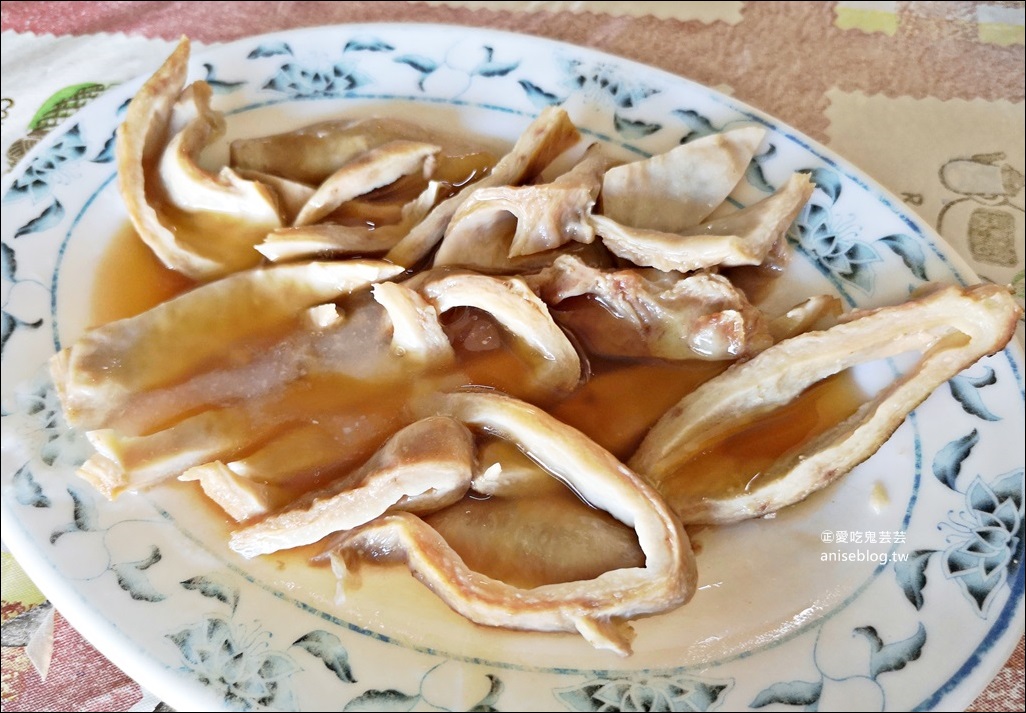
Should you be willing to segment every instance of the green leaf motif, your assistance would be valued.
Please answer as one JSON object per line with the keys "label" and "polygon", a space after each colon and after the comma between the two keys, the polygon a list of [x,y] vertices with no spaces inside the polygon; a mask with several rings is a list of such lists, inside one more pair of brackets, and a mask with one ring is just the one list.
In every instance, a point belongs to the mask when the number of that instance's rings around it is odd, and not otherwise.
{"label": "green leaf motif", "polygon": [[973,429],[970,433],[949,443],[938,452],[933,461],[933,473],[943,484],[953,490],[957,490],[956,481],[963,463],[979,440],[978,430]]}
{"label": "green leaf motif", "polygon": [[348,653],[341,641],[335,634],[321,630],[317,630],[308,633],[296,640],[292,645],[300,648],[320,659],[329,670],[333,672],[338,679],[345,683],[355,683],[356,681],[349,664]]}
{"label": "green leaf motif", "polygon": [[914,276],[923,281],[928,280],[925,268],[925,254],[919,241],[912,237],[905,234],[894,234],[877,240],[886,246],[899,257]]}
{"label": "green leaf motif", "polygon": [[713,683],[686,677],[656,676],[643,676],[636,679],[627,677],[589,680],[580,685],[554,691],[568,708],[579,711],[708,711],[718,706],[729,687],[729,683]]}
{"label": "green leaf motif", "polygon": [[122,590],[126,591],[136,601],[158,602],[163,600],[167,597],[154,587],[144,572],[162,559],[158,546],[152,546],[149,556],[141,560],[116,564],[111,567]]}
{"label": "green leaf motif", "polygon": [[343,52],[358,51],[381,52],[387,52],[392,51],[396,48],[388,43],[378,38],[372,37],[358,37],[347,42],[343,49]]}
{"label": "green leaf motif", "polygon": [[27,464],[19,468],[12,477],[16,501],[23,505],[39,508],[47,508],[51,506],[51,501],[44,493],[42,488],[35,479]]}
{"label": "green leaf motif", "polygon": [[15,233],[14,237],[16,238],[35,233],[45,231],[61,222],[63,220],[65,213],[63,206],[60,201],[54,200],[51,204],[42,211],[38,216],[19,228]]}
{"label": "green leaf motif", "polygon": [[882,673],[901,670],[910,662],[917,660],[920,656],[927,637],[926,630],[923,624],[919,623],[917,630],[912,636],[889,644],[884,643],[873,626],[855,628],[852,633],[863,635],[870,643],[871,648],[870,659],[870,675],[874,680]]}
{"label": "green leaf motif", "polygon": [[926,568],[932,555],[936,553],[936,550],[922,549],[912,552],[907,560],[895,562],[894,569],[898,583],[906,597],[916,610],[920,610],[924,604],[923,590],[927,584]]}
{"label": "green leaf motif", "polygon": [[651,135],[661,129],[663,125],[656,123],[649,123],[638,120],[632,120],[621,116],[618,112],[614,112],[614,126],[618,133],[622,136],[629,139],[636,139]]}
{"label": "green leaf motif", "polygon": [[179,583],[186,589],[197,592],[203,596],[217,600],[228,605],[234,613],[239,601],[240,595],[238,589],[231,584],[210,576],[197,576]]}
{"label": "green leaf motif", "polygon": [[53,545],[62,535],[77,531],[86,532],[98,530],[98,521],[96,512],[92,502],[75,489],[70,487],[66,490],[73,501],[73,521],[65,526],[51,533],[49,540]]}
{"label": "green leaf motif", "polygon": [[958,375],[952,378],[948,383],[951,394],[967,413],[978,418],[989,421],[998,421],[1002,418],[994,414],[986,407],[979,392],[980,388],[996,383],[996,375],[992,368],[986,367],[983,375],[976,377],[965,375]]}
{"label": "green leaf motif", "polygon": [[430,73],[436,70],[438,66],[437,62],[430,58],[420,55],[410,54],[407,54],[394,58],[394,62],[404,64],[424,74]]}
{"label": "green leaf motif", "polygon": [[562,103],[565,99],[547,91],[527,80],[519,80],[518,83],[525,92],[532,104],[541,109]]}
{"label": "green leaf motif", "polygon": [[386,690],[370,690],[355,698],[345,705],[343,711],[380,711],[384,712],[395,711],[411,711],[420,700],[420,696],[406,694],[394,689]]}
{"label": "green leaf motif", "polygon": [[773,704],[778,704],[798,706],[813,706],[818,703],[822,690],[823,685],[822,680],[812,682],[796,680],[797,681],[778,682],[762,690],[749,705],[753,708],[759,708]]}

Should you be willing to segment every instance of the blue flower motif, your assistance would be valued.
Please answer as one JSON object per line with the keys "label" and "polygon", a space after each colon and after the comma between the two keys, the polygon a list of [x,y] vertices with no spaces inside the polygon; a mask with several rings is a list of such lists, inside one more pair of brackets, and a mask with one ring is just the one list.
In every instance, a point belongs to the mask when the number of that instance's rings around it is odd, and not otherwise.
{"label": "blue flower motif", "polygon": [[567,82],[572,89],[585,91],[618,109],[632,108],[648,97],[659,92],[658,89],[623,73],[621,68],[601,62],[587,62],[577,59],[571,59],[565,62]]}
{"label": "blue flower motif", "polygon": [[[41,373],[24,387],[13,394],[12,413],[16,412],[24,419],[17,424],[5,424],[5,427],[23,429],[32,433],[38,446],[38,460],[47,466],[67,468],[78,468],[93,450],[82,432],[69,427],[64,419],[62,408],[53,381],[45,374]],[[5,416],[12,415],[5,412]]]}
{"label": "blue flower motif", "polygon": [[627,677],[601,678],[588,681],[578,686],[555,690],[556,695],[573,710],[584,711],[705,711],[713,709],[719,705],[732,682],[707,682],[685,676],[649,675],[635,678]]}
{"label": "blue flower motif", "polygon": [[234,710],[251,710],[258,707],[269,707],[281,710],[295,709],[295,699],[288,680],[299,668],[288,655],[272,650],[268,643],[269,633],[258,630],[248,637],[242,632],[235,632],[230,622],[218,617],[210,617],[166,637],[178,647],[186,671],[192,672],[202,683],[223,693],[225,705]]}
{"label": "blue flower motif", "polygon": [[967,510],[963,512],[961,522],[954,521],[946,525],[954,532],[949,538],[950,545],[944,552],[943,558],[945,575],[959,583],[967,597],[975,604],[978,614],[984,616],[996,594],[1020,564],[1024,531],[1024,486],[1023,471],[1019,470],[1000,476],[991,487],[978,476],[970,485],[965,494]]}
{"label": "blue flower motif", "polygon": [[[849,637],[836,638],[836,629],[824,636],[825,628],[820,628],[813,651],[813,660],[819,676],[808,680],[799,679],[775,682],[761,690],[749,704],[752,709],[773,705],[801,706],[806,710],[886,710],[886,693],[877,679],[883,674],[902,670],[920,658],[927,639],[926,627],[920,622],[915,632],[906,638],[889,642],[885,642],[874,626],[854,627]],[[869,646],[853,646],[859,637]]]}
{"label": "blue flower motif", "polygon": [[855,221],[838,222],[833,214],[832,208],[815,199],[821,195],[819,190],[790,227],[788,237],[817,262],[821,269],[827,274],[856,286],[866,293],[872,293],[874,286],[874,275],[869,265],[882,259],[873,247],[860,241]]}
{"label": "blue flower motif", "polygon": [[76,177],[65,173],[66,165],[84,158],[88,148],[77,125],[69,130],[59,141],[32,161],[23,173],[13,182],[8,196],[15,197],[29,196],[34,203],[49,198],[52,192],[52,184],[57,179],[67,182]]}
{"label": "blue flower motif", "polygon": [[356,69],[356,63],[348,61],[340,61],[325,67],[314,67],[302,65],[297,62],[287,62],[280,66],[276,74],[264,84],[262,88],[284,93],[294,98],[326,97],[343,95],[369,83],[371,78]]}

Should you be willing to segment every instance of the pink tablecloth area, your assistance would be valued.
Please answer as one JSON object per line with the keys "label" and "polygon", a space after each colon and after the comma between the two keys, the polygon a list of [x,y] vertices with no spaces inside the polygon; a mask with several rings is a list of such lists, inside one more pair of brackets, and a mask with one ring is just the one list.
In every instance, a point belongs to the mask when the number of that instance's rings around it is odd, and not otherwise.
{"label": "pink tablecloth area", "polygon": [[[2,2],[4,172],[66,112],[90,98],[83,87],[112,85],[155,67],[181,34],[205,45],[276,30],[324,24],[397,21],[446,23],[518,31],[591,47],[652,65],[720,89],[789,123],[846,156],[902,198],[949,241],[985,279],[1012,284],[1023,298],[1024,51],[1022,2],[459,2],[395,2]],[[156,710],[163,705],[96,652],[50,607],[6,551],[3,555],[3,710]],[[1024,710],[1024,656],[1022,640],[1005,667],[969,710]],[[1009,212],[1011,229],[983,234],[964,222],[943,220],[948,204],[976,200]],[[959,180],[992,169],[1010,177],[1002,194],[987,193]],[[33,648],[54,642],[47,679],[41,681],[30,660]],[[79,86],[74,96],[57,92]]]}

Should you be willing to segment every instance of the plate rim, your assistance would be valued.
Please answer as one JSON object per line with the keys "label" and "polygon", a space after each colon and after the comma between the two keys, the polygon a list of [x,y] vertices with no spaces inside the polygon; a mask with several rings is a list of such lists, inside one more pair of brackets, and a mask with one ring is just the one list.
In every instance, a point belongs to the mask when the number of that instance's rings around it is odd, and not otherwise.
{"label": "plate rim", "polygon": [[[560,48],[612,60],[633,72],[656,73],[669,84],[682,83],[782,134],[862,186],[928,242],[951,267],[952,275],[961,281],[979,279],[974,270],[924,219],[903,205],[900,199],[853,162],[788,124],[737,98],[678,74],[606,51],[555,39],[508,30],[450,24],[413,22],[375,22],[313,26],[279,30],[235,39],[228,42],[207,44],[189,59],[190,77],[203,59],[243,44],[297,34],[338,31],[347,33],[404,30],[428,31],[434,28],[484,36],[501,35],[532,43],[541,43],[555,50]],[[102,630],[112,629],[109,621],[89,621],[89,607],[85,601],[73,601],[72,591],[54,567],[37,560],[42,553],[23,530],[10,523],[13,509],[5,492],[2,498],[3,517],[2,534],[5,543],[22,542],[21,547],[37,550],[29,562],[18,558],[18,563],[61,612],[82,610],[82,616],[65,617],[120,669],[133,671],[132,678],[138,682],[151,679],[149,667],[121,655],[131,641],[128,637],[104,635]],[[936,702],[953,701],[966,679],[980,673],[984,660],[1001,655],[1005,661],[1018,644],[1018,639],[1007,634],[1016,622],[1021,623],[1026,617],[1022,588],[1024,569],[1021,562],[1016,579],[1019,593],[1017,606],[1008,619],[1008,624],[994,643],[1005,646],[989,646],[977,659],[976,664],[955,687],[941,695]],[[52,146],[93,105],[94,101],[56,127],[3,177],[0,192],[5,198],[13,184],[35,157]],[[149,75],[143,75],[110,88],[101,98],[132,95]],[[1002,352],[1014,368],[1023,364],[1022,347],[1014,337]],[[989,671],[976,692],[966,696],[966,702],[971,702],[1002,667],[1001,662]],[[1023,373],[1017,370],[1020,397],[1023,391]],[[156,662],[153,668],[166,676],[167,668]],[[118,658],[107,654],[107,646],[116,651]],[[20,550],[8,546],[16,558]],[[94,631],[98,640],[82,631]]]}

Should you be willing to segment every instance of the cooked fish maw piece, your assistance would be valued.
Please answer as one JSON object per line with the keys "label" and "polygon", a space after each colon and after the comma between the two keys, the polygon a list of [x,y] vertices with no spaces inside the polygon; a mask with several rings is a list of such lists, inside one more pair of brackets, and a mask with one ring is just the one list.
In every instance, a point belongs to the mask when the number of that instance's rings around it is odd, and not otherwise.
{"label": "cooked fish maw piece", "polygon": [[[341,354],[337,344],[325,343],[313,345],[325,349],[322,355],[289,355],[289,363],[264,384],[249,387],[248,374],[231,374],[231,387],[240,389],[233,400],[214,399],[224,403],[204,403],[206,382],[188,383],[186,396],[174,394],[179,409],[190,409],[171,425],[139,436],[110,429],[93,430],[85,433],[97,452],[77,473],[112,500],[125,491],[139,491],[175,477],[192,468],[214,462],[266,461],[273,455],[282,432],[302,424],[315,423],[346,441],[346,449],[337,449],[332,461],[338,464],[362,451],[368,442],[377,445],[405,422],[404,406],[424,374],[404,361],[389,357],[387,341],[371,346],[361,342],[349,349],[365,352],[354,357]],[[273,349],[263,361],[272,363],[278,355]],[[353,330],[340,330],[335,337],[352,336]],[[261,478],[272,481],[274,474],[264,472]],[[203,397],[186,398],[199,389]],[[148,393],[143,406],[153,401]],[[298,457],[290,467],[302,464]]]}
{"label": "cooked fish maw piece", "polygon": [[288,260],[326,256],[365,256],[384,252],[390,249],[408,233],[410,229],[424,218],[436,202],[441,186],[437,181],[429,181],[427,186],[416,198],[402,206],[400,222],[394,224],[374,225],[348,225],[333,223],[323,223],[298,227],[281,228],[270,233],[255,248],[272,262],[282,262]]}
{"label": "cooked fish maw piece", "polygon": [[111,425],[132,395],[183,380],[201,366],[231,351],[233,345],[266,333],[273,335],[309,308],[400,274],[402,268],[380,261],[353,260],[344,262],[307,262],[243,271],[193,289],[141,314],[93,329],[51,359],[50,369],[69,424],[90,430]]}
{"label": "cooked fish maw piece", "polygon": [[255,248],[271,262],[278,263],[299,259],[324,259],[329,257],[365,256],[382,254],[391,248],[402,236],[389,226],[375,227],[329,223],[281,228],[271,232]]}
{"label": "cooked fish maw piece", "polygon": [[350,530],[371,521],[388,511],[430,512],[458,501],[470,487],[474,455],[472,436],[467,428],[451,418],[436,416],[422,419],[404,428],[390,438],[366,464],[352,473],[336,480],[324,488],[306,495],[282,511],[234,532],[229,543],[231,549],[248,558],[313,543],[335,532]]}
{"label": "cooked fish maw piece", "polygon": [[189,468],[178,479],[184,481],[198,481],[205,494],[235,520],[241,522],[285,507],[296,498],[297,492],[312,489],[312,481],[327,477],[333,472],[346,472],[357,467],[380,445],[379,428],[354,428],[349,420],[344,418],[320,417],[311,422],[303,423],[271,439],[255,451],[235,460],[214,461]]}
{"label": "cooked fish maw piece", "polygon": [[315,193],[316,188],[307,184],[259,171],[248,169],[236,169],[236,173],[246,179],[263,184],[272,190],[277,197],[277,202],[285,225],[292,225],[296,217],[310,198]]}
{"label": "cooked fish maw piece", "polygon": [[166,266],[197,280],[206,280],[257,264],[261,257],[251,248],[270,230],[281,226],[276,197],[265,185],[244,179],[225,166],[216,176],[201,168],[196,160],[204,147],[224,132],[224,117],[210,108],[211,89],[205,82],[196,82],[183,92],[188,70],[189,41],[184,37],[170,57],[135,95],[118,130],[115,149],[120,190],[129,215],[139,236]]}
{"label": "cooked fish maw piece", "polygon": [[551,267],[525,278],[544,302],[552,306],[551,313],[556,320],[572,332],[594,353],[607,356],[634,357],[654,357],[677,360],[697,359],[712,360],[734,359],[756,353],[772,343],[762,314],[724,277],[710,273],[681,274],[637,269],[604,270],[590,267],[575,256],[565,255],[555,259]]}
{"label": "cooked fish maw piece", "polygon": [[811,330],[819,324],[821,330],[838,322],[843,310],[840,298],[830,295],[816,295],[796,305],[785,313],[768,321],[768,329],[775,343]]}
{"label": "cooked fish maw piece", "polygon": [[505,497],[542,496],[565,489],[565,486],[542,469],[511,442],[499,439],[494,439],[479,447],[477,455],[477,467],[470,487],[476,492],[483,495]]}
{"label": "cooked fish maw piece", "polygon": [[727,267],[761,264],[776,246],[785,244],[786,231],[811,196],[814,186],[806,174],[796,173],[773,195],[736,212],[676,233],[664,232],[621,225],[607,216],[593,215],[591,220],[602,241],[611,252],[640,266],[654,267],[664,271],[686,272],[718,266]]}
{"label": "cooked fish maw piece", "polygon": [[452,218],[475,189],[526,183],[537,175],[560,154],[567,150],[580,139],[580,134],[563,108],[548,107],[530,124],[509,153],[499,160],[488,175],[474,182],[466,184],[459,192],[440,203],[385,256],[387,260],[409,268],[426,258],[442,238]]}
{"label": "cooked fish maw piece", "polygon": [[410,393],[435,388],[449,376],[439,368],[452,361],[453,352],[431,306],[409,288],[399,286],[376,296],[366,289],[346,298],[344,315],[331,303],[306,310],[270,339],[240,345],[232,343],[207,364],[179,382],[129,395],[111,418],[118,427],[86,432],[99,454],[82,468],[81,475],[112,498],[124,490],[145,488],[188,469],[217,461],[232,462],[254,458],[264,441],[279,439],[281,431],[302,423],[317,424],[342,438],[347,444],[342,453],[351,454],[363,437],[382,438],[400,425]]}
{"label": "cooked fish maw piece", "polygon": [[[686,524],[721,524],[761,516],[798,501],[835,480],[872,455],[904,421],[905,417],[939,386],[981,358],[1005,347],[1022,312],[1007,289],[993,284],[963,288],[943,286],[903,304],[853,313],[847,321],[824,331],[810,332],[780,342],[751,360],[734,366],[685,397],[656,423],[629,462],[631,466],[658,489]],[[762,486],[735,496],[689,498],[686,482],[674,482],[677,469],[721,438],[794,399],[812,384],[857,364],[911,351],[922,352],[920,360],[905,374],[842,422],[761,473]]]}
{"label": "cooked fish maw piece", "polygon": [[428,159],[441,151],[438,145],[401,140],[389,142],[357,156],[345,164],[322,183],[297,216],[294,225],[301,226],[316,223],[344,203],[393,183],[404,176],[424,171]]}
{"label": "cooked fish maw piece", "polygon": [[210,173],[199,165],[200,154],[215,140],[224,134],[226,127],[224,117],[211,108],[212,90],[206,82],[198,81],[185,88],[173,108],[169,124],[171,137],[159,159],[159,177],[167,199],[176,207],[193,213],[204,211],[235,216],[246,221],[241,227],[255,230],[269,226],[274,229],[282,224],[274,193],[265,185],[257,181],[246,180],[229,167],[222,167],[217,174]]}
{"label": "cooked fish maw piece", "polygon": [[456,307],[474,307],[488,313],[521,343],[525,345],[531,355],[535,379],[534,390],[549,398],[569,394],[581,380],[581,360],[575,348],[553,320],[546,306],[519,277],[497,277],[459,272],[427,273],[414,283],[418,292],[433,305],[439,314]]}
{"label": "cooked fish maw piece", "polygon": [[243,477],[234,471],[231,463],[227,464],[219,460],[187,469],[178,479],[184,482],[193,481],[199,482],[205,495],[237,522],[241,522],[287,505],[291,498],[291,491],[286,488]]}
{"label": "cooked fish maw piece", "polygon": [[695,590],[697,575],[689,541],[678,520],[646,483],[587,437],[529,404],[498,394],[465,392],[446,395],[423,407],[454,418],[471,427],[511,441],[576,492],[585,501],[635,530],[646,565],[604,572],[593,579],[544,585],[526,590],[471,571],[441,536],[421,519],[407,512],[391,514],[332,539],[329,552],[343,588],[363,561],[385,558],[405,560],[412,573],[453,609],[473,622],[485,625],[535,631],[580,633],[594,646],[629,655],[633,633],[626,621],[671,610],[689,601]]}
{"label": "cooked fish maw piece", "polygon": [[611,168],[605,175],[601,195],[601,214],[622,225],[670,233],[679,233],[701,222],[724,201],[739,182],[767,132],[763,127],[749,126],[700,138],[653,157]]}
{"label": "cooked fish maw piece", "polygon": [[257,171],[316,186],[358,155],[392,141],[401,140],[442,145],[444,153],[456,160],[461,156],[479,153],[479,148],[456,137],[399,119],[383,117],[329,120],[274,135],[233,140],[230,149],[232,167]]}
{"label": "cooked fish maw piece", "polygon": [[441,364],[451,364],[455,359],[455,353],[438,319],[438,311],[415,291],[402,284],[387,282],[374,285],[372,291],[375,300],[386,309],[393,328],[391,344],[392,353],[398,357],[424,363]]}
{"label": "cooked fish maw piece", "polygon": [[269,437],[282,425],[278,419],[265,417],[257,407],[203,412],[185,419],[173,426],[149,435],[127,436],[112,429],[89,430],[86,435],[96,452],[78,469],[77,474],[110,499],[114,499],[124,492],[142,490],[175,476],[194,466],[222,458],[237,449],[238,445]]}
{"label": "cooked fish maw piece", "polygon": [[[453,217],[434,257],[433,267],[450,265],[487,270],[510,263],[508,259],[538,253],[559,247],[571,241],[590,244],[594,239],[594,230],[588,218],[599,193],[602,175],[612,162],[593,145],[579,163],[550,183],[528,186],[511,186],[480,188],[474,190]],[[507,228],[511,217],[515,219],[515,228],[511,233]],[[492,253],[498,258],[499,266],[487,261]],[[496,244],[490,250],[488,243]]]}

